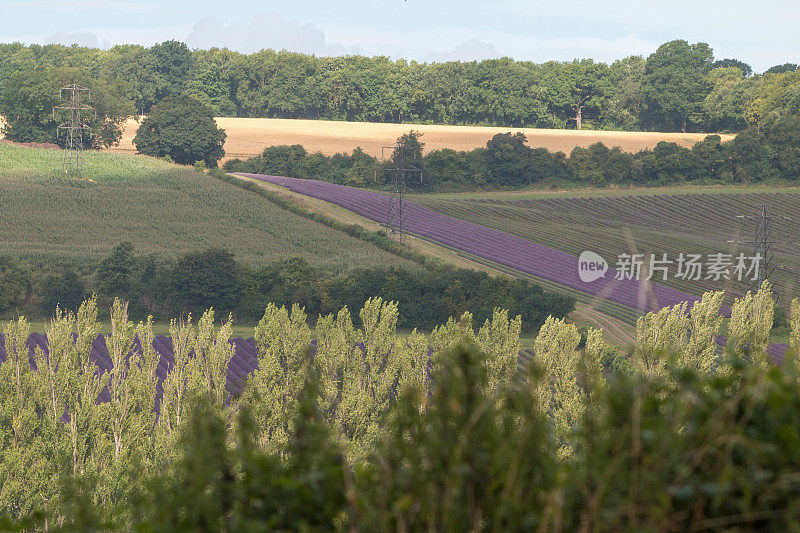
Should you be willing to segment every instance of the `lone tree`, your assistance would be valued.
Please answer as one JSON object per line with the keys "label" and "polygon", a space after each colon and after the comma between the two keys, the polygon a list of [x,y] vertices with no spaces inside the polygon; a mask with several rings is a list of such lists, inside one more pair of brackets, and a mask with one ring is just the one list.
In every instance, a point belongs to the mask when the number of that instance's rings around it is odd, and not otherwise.
{"label": "lone tree", "polygon": [[216,167],[218,162],[224,155],[223,147],[226,137],[225,131],[216,126],[211,108],[199,101],[187,96],[178,96],[165,98],[153,106],[148,117],[143,120],[133,141],[139,153],[159,157],[168,157],[180,164],[191,164],[203,160],[208,167]]}

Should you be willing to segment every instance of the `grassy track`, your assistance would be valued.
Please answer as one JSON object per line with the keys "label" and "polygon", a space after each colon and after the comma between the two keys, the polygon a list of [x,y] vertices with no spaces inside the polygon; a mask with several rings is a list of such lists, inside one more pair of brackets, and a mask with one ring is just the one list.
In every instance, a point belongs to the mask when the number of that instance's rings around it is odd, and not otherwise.
{"label": "grassy track", "polygon": [[[689,147],[704,138],[705,134],[571,130],[406,124],[280,119],[217,117],[217,124],[227,132],[226,158],[247,158],[261,153],[266,146],[286,144],[300,144],[310,152],[318,151],[330,155],[341,152],[349,152],[358,147],[376,157],[381,156],[382,147],[394,144],[397,138],[413,129],[422,133],[426,150],[449,148],[457,150],[470,150],[484,146],[491,137],[498,133],[523,131],[531,147],[543,147],[553,151],[569,152],[576,146],[586,147],[597,142],[602,142],[610,147],[617,146],[626,151],[632,152],[654,147],[659,141],[671,141]],[[131,119],[126,124],[125,131],[119,146],[111,150],[134,152],[132,142],[139,124]],[[722,134],[723,140],[730,140],[732,136]]]}
{"label": "grassy track", "polygon": [[210,247],[221,247],[233,251],[239,259],[256,264],[297,255],[320,267],[339,270],[360,266],[412,264],[360,240],[284,210],[248,192],[192,170],[147,157],[104,153],[86,153],[89,177],[95,182],[68,181],[58,174],[61,151],[35,149],[0,143],[0,253],[79,263],[105,256],[115,244],[131,241],[140,252],[173,255]]}

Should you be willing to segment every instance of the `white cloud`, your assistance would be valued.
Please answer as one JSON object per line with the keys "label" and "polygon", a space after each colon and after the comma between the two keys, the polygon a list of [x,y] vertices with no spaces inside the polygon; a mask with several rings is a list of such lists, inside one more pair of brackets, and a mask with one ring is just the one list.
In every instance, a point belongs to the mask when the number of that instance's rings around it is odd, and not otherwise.
{"label": "white cloud", "polygon": [[213,47],[226,48],[245,53],[252,53],[266,48],[322,55],[335,55],[345,52],[344,47],[328,44],[324,32],[312,23],[302,23],[287,18],[275,11],[262,11],[253,16],[250,22],[237,22],[226,24],[213,17],[205,18],[197,22],[186,39],[187,44],[192,47],[205,49]]}
{"label": "white cloud", "polygon": [[185,37],[191,30],[191,25],[181,25],[159,26],[145,28],[97,28],[87,30],[96,35],[105,48],[118,44],[139,44],[147,46],[173,39],[183,41]]}
{"label": "white cloud", "polygon": [[487,59],[500,57],[495,45],[476,39],[470,39],[449,50],[438,53],[434,52],[426,57],[426,61],[470,61]]}
{"label": "white cloud", "polygon": [[383,54],[420,60],[477,59],[506,56],[521,60],[541,62],[552,60],[571,60],[577,58],[591,58],[602,61],[611,61],[632,55],[645,55],[653,52],[659,44],[633,33],[619,38],[571,37],[544,38],[535,36],[461,27],[436,27],[428,29],[409,29],[390,31],[385,30],[379,31],[353,26],[325,25],[323,29],[330,39],[349,48],[360,47],[369,55]]}
{"label": "white cloud", "polygon": [[19,42],[28,44],[39,43],[57,43],[69,45],[75,43],[84,46],[98,47],[107,49],[117,44],[140,44],[146,46],[150,46],[157,43],[172,39],[182,40],[193,28],[189,25],[178,25],[174,26],[161,26],[141,29],[123,28],[94,28],[73,32],[60,32],[52,34],[32,34],[10,37],[0,36],[0,42]]}
{"label": "white cloud", "polygon": [[171,11],[160,5],[152,4],[140,1],[135,2],[119,0],[30,0],[26,1],[16,1],[6,2],[6,5],[12,7],[56,11],[84,11],[91,10],[116,12],[130,14],[161,14],[168,13]]}
{"label": "white cloud", "polygon": [[60,44],[68,46],[75,44],[85,47],[98,48],[101,46],[97,35],[90,32],[57,32],[47,37],[45,41],[48,44]]}

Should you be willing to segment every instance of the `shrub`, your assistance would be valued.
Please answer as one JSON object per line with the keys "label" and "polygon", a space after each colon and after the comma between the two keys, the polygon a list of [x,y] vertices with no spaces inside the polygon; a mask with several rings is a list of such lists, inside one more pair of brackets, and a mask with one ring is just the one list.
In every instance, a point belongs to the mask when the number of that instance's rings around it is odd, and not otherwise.
{"label": "shrub", "polygon": [[42,311],[48,315],[52,314],[54,310],[57,306],[62,309],[76,311],[86,297],[86,291],[84,283],[77,273],[72,270],[66,270],[62,275],[49,275],[42,282],[40,291],[42,298]]}
{"label": "shrub", "polygon": [[182,311],[195,312],[212,307],[224,313],[233,311],[239,302],[242,291],[242,286],[239,266],[230,252],[220,249],[210,249],[205,251],[188,254],[179,259],[171,274],[171,291],[175,308]]}

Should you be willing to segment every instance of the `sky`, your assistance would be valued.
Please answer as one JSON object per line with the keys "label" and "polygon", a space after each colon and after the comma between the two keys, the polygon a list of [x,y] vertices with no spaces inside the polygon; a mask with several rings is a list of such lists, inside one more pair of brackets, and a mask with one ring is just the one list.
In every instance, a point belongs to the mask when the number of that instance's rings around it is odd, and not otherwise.
{"label": "sky", "polygon": [[500,57],[537,61],[588,58],[608,62],[631,55],[649,56],[661,43],[675,39],[710,43],[717,58],[737,58],[750,64],[758,72],[785,62],[800,63],[800,0],[493,0],[345,0],[331,1],[309,0],[0,0],[0,42],[79,44],[103,48],[125,43],[149,45],[171,39],[183,41],[193,48],[224,47],[246,53],[266,48],[290,50],[324,56],[347,54],[384,55],[421,61],[472,60]]}

